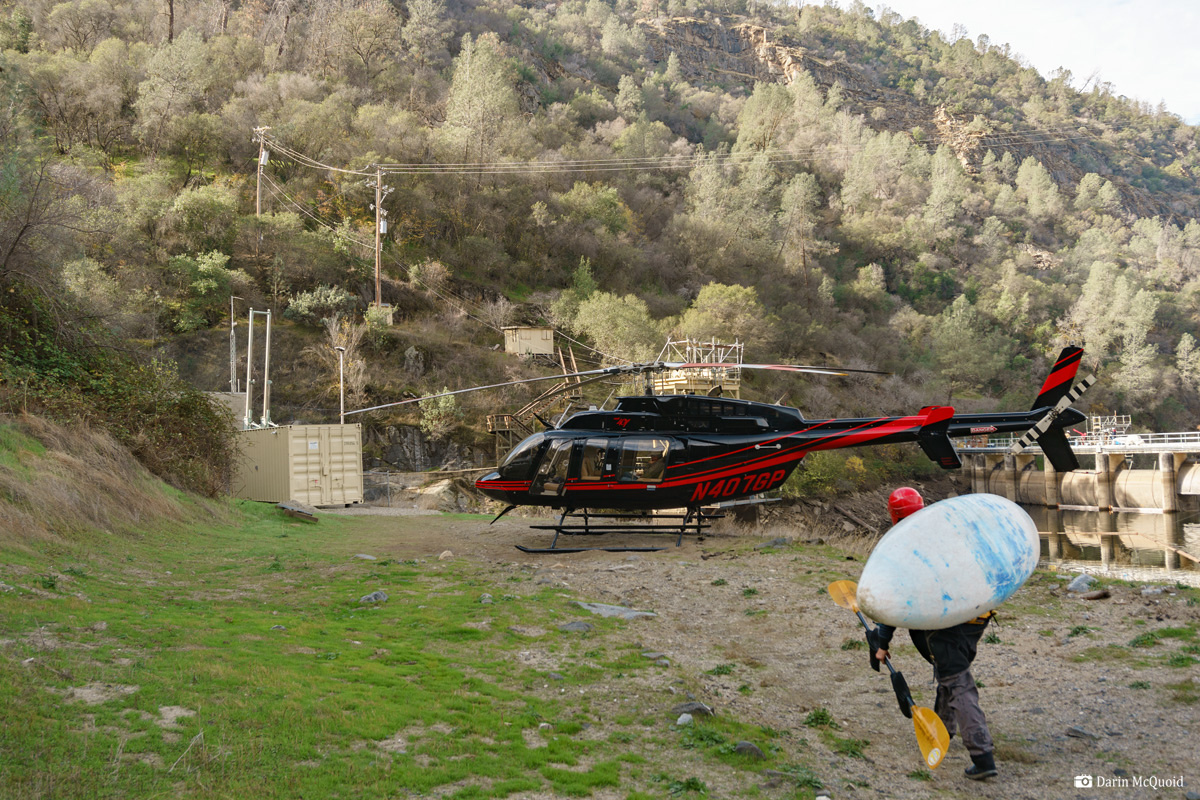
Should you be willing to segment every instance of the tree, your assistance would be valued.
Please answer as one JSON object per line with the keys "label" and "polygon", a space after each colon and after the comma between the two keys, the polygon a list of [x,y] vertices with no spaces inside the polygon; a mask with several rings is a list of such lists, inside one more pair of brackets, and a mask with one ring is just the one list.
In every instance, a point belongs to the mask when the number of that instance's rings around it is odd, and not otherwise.
{"label": "tree", "polygon": [[940,145],[934,154],[931,165],[930,191],[925,206],[924,217],[926,222],[930,227],[933,240],[953,236],[952,224],[962,211],[963,202],[970,192],[970,184],[957,157],[946,145]]}
{"label": "tree", "polygon": [[661,349],[663,334],[658,325],[651,319],[646,302],[633,295],[619,296],[605,292],[596,292],[580,303],[572,327],[592,340],[597,350],[610,359],[639,362],[652,360]]}
{"label": "tree", "polygon": [[701,289],[692,305],[684,314],[679,326],[680,331],[685,337],[705,340],[713,338],[728,342],[734,340],[752,343],[757,346],[769,345],[774,337],[774,323],[760,302],[756,290],[750,287],[709,283]]}
{"label": "tree", "polygon": [[112,5],[104,0],[72,0],[55,5],[46,19],[47,39],[53,45],[70,50],[86,60],[98,43],[109,35],[116,18],[116,14]]}
{"label": "tree", "polygon": [[642,111],[643,103],[642,90],[634,77],[628,74],[623,74],[618,81],[618,90],[614,102],[616,110],[628,121],[636,120]]}
{"label": "tree", "polygon": [[1120,209],[1120,197],[1119,193],[1110,181],[1105,180],[1095,173],[1088,173],[1081,180],[1077,188],[1077,192],[1074,204],[1075,209],[1081,211],[1093,211],[1097,213],[1116,214]]}
{"label": "tree", "polygon": [[395,11],[387,0],[365,0],[338,15],[336,32],[340,56],[350,74],[360,74],[365,81],[371,81],[387,68],[400,30],[400,23]]}
{"label": "tree", "polygon": [[27,53],[34,31],[33,19],[25,9],[16,6],[11,12],[7,18],[0,17],[0,52],[11,49],[19,53]]}
{"label": "tree", "polygon": [[7,284],[15,278],[46,288],[53,275],[55,264],[61,263],[59,250],[72,243],[75,235],[82,227],[82,220],[76,208],[70,203],[72,191],[63,177],[63,168],[48,159],[26,150],[15,149],[0,150],[0,190],[0,284]]}
{"label": "tree", "polygon": [[940,372],[948,387],[947,405],[951,402],[955,393],[967,390],[979,390],[1002,373],[1009,361],[1014,343],[1001,332],[991,328],[965,295],[961,295],[933,322],[930,344],[940,367]]}
{"label": "tree", "polygon": [[563,290],[551,306],[551,315],[556,324],[565,327],[572,326],[579,309],[581,303],[591,297],[598,290],[598,284],[594,276],[590,261],[585,257],[581,257],[578,265],[572,274],[572,281],[571,286]]}
{"label": "tree", "polygon": [[1195,338],[1189,333],[1183,333],[1176,349],[1176,368],[1185,386],[1192,392],[1200,392],[1200,350],[1197,346]]}
{"label": "tree", "polygon": [[606,19],[602,26],[601,49],[604,54],[611,57],[635,57],[644,51],[646,44],[645,39],[639,30],[623,23],[617,15],[613,14]]}
{"label": "tree", "polygon": [[206,64],[205,47],[198,34],[189,29],[176,38],[174,42],[161,47],[151,56],[146,65],[146,78],[139,86],[135,107],[140,121],[139,134],[153,157],[165,141],[165,133],[172,120],[196,109],[206,87],[201,79]]}
{"label": "tree", "polygon": [[213,184],[186,190],[177,195],[170,209],[171,230],[179,237],[183,249],[195,252],[214,250],[230,253],[237,233],[237,202],[232,190],[222,185]]}
{"label": "tree", "polygon": [[437,65],[447,58],[446,46],[451,34],[449,24],[446,17],[446,8],[443,0],[409,0],[407,7],[409,17],[401,31],[401,39],[415,62],[422,67]]}
{"label": "tree", "polygon": [[1112,385],[1114,390],[1124,395],[1127,401],[1134,404],[1146,402],[1155,392],[1158,370],[1154,369],[1154,362],[1158,349],[1145,341],[1146,331],[1134,330],[1123,335],[1118,367],[1112,378]]}
{"label": "tree", "polygon": [[1061,217],[1064,205],[1058,190],[1049,173],[1041,163],[1031,156],[1023,161],[1017,172],[1016,183],[1018,194],[1025,199],[1030,217],[1037,222],[1049,225],[1056,223]]}
{"label": "tree", "polygon": [[76,59],[65,53],[34,52],[22,59],[21,67],[32,104],[54,140],[54,147],[60,153],[69,153],[75,144],[85,140],[87,123],[86,90],[85,82],[78,79],[81,72],[86,72],[86,65],[81,65]]}
{"label": "tree", "polygon": [[794,100],[787,87],[777,84],[756,83],[752,95],[747,100],[738,117],[738,136],[734,151],[759,150],[771,150],[779,147],[779,142],[788,140],[792,133],[787,129],[793,118]]}
{"label": "tree", "polygon": [[476,41],[468,34],[463,36],[461,52],[456,60],[446,110],[446,120],[442,131],[449,143],[461,152],[461,161],[488,161],[499,151],[503,142],[502,133],[517,114],[518,106],[508,66],[501,56],[499,39],[493,34],[484,34]]}
{"label": "tree", "polygon": [[800,173],[791,180],[783,191],[778,219],[782,234],[779,254],[783,256],[786,264],[790,269],[802,275],[805,287],[809,286],[812,263],[814,259],[837,252],[838,247],[835,243],[818,238],[815,231],[820,220],[821,192],[815,177],[808,173]]}
{"label": "tree", "polygon": [[[421,419],[419,425],[422,431],[432,438],[437,439],[445,438],[464,417],[464,413],[459,407],[456,398],[452,395],[424,399],[418,403],[421,413]],[[442,393],[450,392],[448,387],[443,387]]]}
{"label": "tree", "polygon": [[[345,398],[352,406],[364,403],[367,380],[366,363],[360,347],[368,333],[369,325],[365,323],[359,324],[340,313],[335,314],[322,320],[327,339],[324,343],[313,345],[305,349],[304,353],[317,359],[325,366],[331,379],[325,391],[329,394],[336,394],[339,390],[339,378],[345,391]],[[345,348],[340,358],[337,348]]]}
{"label": "tree", "polygon": [[[1095,262],[1080,295],[1059,327],[1077,331],[1082,335],[1086,360],[1094,369],[1114,357],[1122,358],[1127,353],[1125,368],[1136,371],[1144,367],[1145,340],[1154,323],[1158,302],[1154,295],[1144,289],[1137,289],[1127,274],[1121,274],[1115,263]],[[1131,387],[1141,386],[1132,374],[1129,379]]]}
{"label": "tree", "polygon": [[569,192],[557,196],[556,200],[563,206],[565,219],[575,226],[601,229],[610,234],[617,234],[632,227],[633,223],[631,211],[622,201],[616,187],[577,181]]}
{"label": "tree", "polygon": [[249,276],[239,270],[228,270],[229,256],[216,251],[193,255],[183,255],[172,258],[167,264],[166,275],[172,291],[165,303],[167,322],[174,331],[184,333],[213,325],[224,315],[229,296],[240,293],[239,288],[250,284]]}
{"label": "tree", "polygon": [[193,112],[173,119],[169,126],[165,142],[167,151],[178,158],[185,171],[182,185],[187,186],[195,170],[201,169],[210,162],[217,147],[223,143],[223,125],[221,119],[216,115]]}

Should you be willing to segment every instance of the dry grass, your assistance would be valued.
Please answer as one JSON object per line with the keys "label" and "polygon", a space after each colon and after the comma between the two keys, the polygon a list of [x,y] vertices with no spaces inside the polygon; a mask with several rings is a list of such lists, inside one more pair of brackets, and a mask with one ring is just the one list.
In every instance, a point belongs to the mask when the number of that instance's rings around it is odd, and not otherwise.
{"label": "dry grass", "polygon": [[1019,743],[1011,742],[996,743],[995,752],[995,756],[998,761],[1008,763],[1031,764],[1039,763],[1039,758],[1033,753]]}
{"label": "dry grass", "polygon": [[[46,540],[85,531],[122,533],[163,520],[183,520],[186,502],[156,479],[123,447],[105,432],[77,426],[65,427],[32,415],[15,416],[0,416],[0,425],[18,434],[0,440],[0,448],[9,450],[0,461],[0,541],[15,544],[37,539]],[[29,444],[31,440],[46,448],[40,452]]]}

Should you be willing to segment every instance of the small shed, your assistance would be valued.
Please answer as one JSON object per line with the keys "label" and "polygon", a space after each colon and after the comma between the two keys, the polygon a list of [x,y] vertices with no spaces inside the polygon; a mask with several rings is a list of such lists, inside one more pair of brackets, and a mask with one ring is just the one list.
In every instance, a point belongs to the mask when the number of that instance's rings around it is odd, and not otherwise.
{"label": "small shed", "polygon": [[230,492],[237,498],[274,503],[292,500],[312,506],[343,506],[363,502],[361,424],[324,424],[279,426],[237,432],[240,451]]}
{"label": "small shed", "polygon": [[523,355],[554,355],[554,329],[550,327],[539,327],[511,326],[503,328],[505,339],[505,353]]}

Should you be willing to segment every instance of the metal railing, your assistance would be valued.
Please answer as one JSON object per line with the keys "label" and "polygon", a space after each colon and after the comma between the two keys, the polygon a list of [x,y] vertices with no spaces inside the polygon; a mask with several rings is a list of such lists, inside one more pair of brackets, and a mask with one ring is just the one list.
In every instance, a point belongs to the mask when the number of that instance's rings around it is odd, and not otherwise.
{"label": "metal railing", "polygon": [[[1069,436],[1068,440],[1073,450],[1078,453],[1119,452],[1200,452],[1200,431],[1168,433],[1106,433]],[[1015,435],[1000,435],[959,440],[955,445],[960,452],[1007,452],[1019,437]],[[1042,452],[1035,444],[1026,448],[1026,452]]]}

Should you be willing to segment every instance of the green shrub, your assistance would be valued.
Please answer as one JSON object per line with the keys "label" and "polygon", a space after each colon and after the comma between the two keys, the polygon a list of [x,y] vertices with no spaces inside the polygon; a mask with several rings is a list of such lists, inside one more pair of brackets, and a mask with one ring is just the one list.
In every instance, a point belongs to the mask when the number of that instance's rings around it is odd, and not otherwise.
{"label": "green shrub", "polygon": [[0,309],[0,412],[36,414],[61,423],[84,424],[104,430],[124,446],[151,472],[178,487],[211,496],[226,492],[231,474],[235,432],[227,413],[216,406],[206,394],[181,381],[174,363],[137,360],[118,347],[107,331],[69,329],[56,326],[58,317],[42,294],[27,286],[12,284]]}
{"label": "green shrub", "polygon": [[817,728],[821,727],[837,729],[840,728],[829,711],[823,708],[819,708],[809,712],[804,721],[805,726]]}
{"label": "green shrub", "polygon": [[321,286],[311,291],[297,293],[291,297],[287,308],[283,313],[284,317],[300,323],[315,326],[320,325],[323,319],[330,318],[339,313],[348,313],[354,310],[358,302],[356,297],[340,287]]}
{"label": "green shrub", "polygon": [[845,455],[834,451],[822,451],[808,454],[796,470],[783,485],[782,493],[787,497],[828,496],[834,494],[846,480]]}

